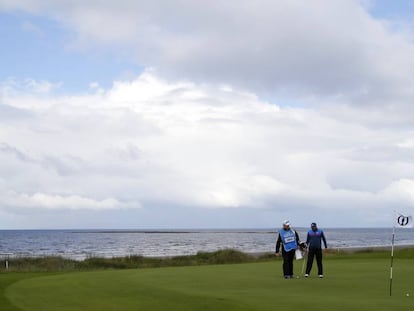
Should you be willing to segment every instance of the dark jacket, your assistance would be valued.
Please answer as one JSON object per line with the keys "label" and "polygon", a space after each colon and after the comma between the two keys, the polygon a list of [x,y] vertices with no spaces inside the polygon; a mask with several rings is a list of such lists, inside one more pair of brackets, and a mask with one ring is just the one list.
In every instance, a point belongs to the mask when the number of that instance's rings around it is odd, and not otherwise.
{"label": "dark jacket", "polygon": [[325,248],[327,248],[327,244],[325,236],[323,230],[317,229],[316,231],[310,230],[308,231],[306,243],[311,249],[320,249],[322,248],[321,241],[323,241]]}

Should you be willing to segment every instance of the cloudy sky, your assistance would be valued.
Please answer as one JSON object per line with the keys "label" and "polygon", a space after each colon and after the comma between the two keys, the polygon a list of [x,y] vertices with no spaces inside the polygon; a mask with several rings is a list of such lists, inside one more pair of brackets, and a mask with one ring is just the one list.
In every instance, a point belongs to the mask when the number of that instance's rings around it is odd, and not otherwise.
{"label": "cloudy sky", "polygon": [[234,0],[220,1],[170,0],[110,1],[88,0],[0,0],[0,228],[275,228],[286,218],[296,226],[307,226],[314,220],[322,227],[391,227],[394,210],[410,214],[414,208],[414,3],[410,1],[362,0]]}

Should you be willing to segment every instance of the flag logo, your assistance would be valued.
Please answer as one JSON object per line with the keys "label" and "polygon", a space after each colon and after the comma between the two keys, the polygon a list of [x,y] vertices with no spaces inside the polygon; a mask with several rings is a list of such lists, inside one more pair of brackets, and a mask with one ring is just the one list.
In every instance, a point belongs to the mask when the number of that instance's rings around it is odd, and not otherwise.
{"label": "flag logo", "polygon": [[396,219],[396,226],[402,228],[410,228],[414,225],[413,224],[412,216],[406,216],[399,214]]}

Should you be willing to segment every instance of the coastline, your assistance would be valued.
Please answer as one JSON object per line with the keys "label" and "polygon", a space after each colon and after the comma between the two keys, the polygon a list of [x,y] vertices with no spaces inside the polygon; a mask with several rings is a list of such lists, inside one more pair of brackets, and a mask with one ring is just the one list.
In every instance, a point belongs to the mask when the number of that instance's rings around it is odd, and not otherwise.
{"label": "coastline", "polygon": [[[0,230],[0,253],[9,253],[13,257],[44,257],[51,256],[79,260],[94,257],[100,257],[104,258],[133,256],[158,257],[190,256],[199,253],[212,252],[224,249],[233,249],[254,256],[273,253],[276,240],[276,233],[268,229],[197,229],[133,230],[89,229],[87,230],[18,230],[8,231]],[[372,250],[391,250],[391,231],[383,229],[330,229],[325,230],[329,248],[326,254]],[[414,230],[407,229],[398,233],[395,242],[396,249],[414,246]],[[300,228],[298,233],[302,238],[306,236],[306,228]]]}
{"label": "coastline", "polygon": [[[91,258],[126,258],[134,256],[139,256],[143,258],[154,259],[169,259],[177,257],[191,257],[196,255],[199,253],[211,253],[228,250],[236,251],[255,258],[270,257],[274,256],[274,252],[267,251],[263,252],[256,252],[242,251],[235,248],[224,248],[226,249],[221,249],[205,251],[200,251],[194,254],[155,256],[148,256],[137,254],[129,254],[118,256],[117,255],[111,256],[99,256],[99,254],[92,254],[83,258],[75,258],[72,256],[64,256],[66,255],[61,253],[55,254],[30,254],[26,253],[0,252],[0,260],[22,258],[36,258],[59,257],[71,260],[82,261]],[[334,247],[323,250],[328,254],[347,254],[369,252],[391,251],[391,245],[386,246],[364,246],[342,247]],[[394,250],[414,249],[414,244],[400,244],[398,245],[394,245]]]}
{"label": "coastline", "polygon": [[[148,257],[137,255],[131,255],[116,257],[90,257],[79,260],[71,259],[60,256],[40,256],[32,257],[28,256],[22,257],[6,256],[4,257],[0,256],[0,272],[26,272],[41,271],[45,272],[66,271],[87,271],[107,269],[126,269],[149,268],[188,266],[213,265],[222,264],[236,264],[273,261],[278,259],[273,253],[267,252],[246,253],[233,249],[224,249],[211,252],[200,252],[194,255],[154,257]],[[351,259],[355,257],[366,258],[384,258],[388,257],[389,247],[361,247],[359,248],[331,249],[326,254],[328,258],[338,258]],[[396,248],[397,256],[413,259],[414,245],[399,246]]]}

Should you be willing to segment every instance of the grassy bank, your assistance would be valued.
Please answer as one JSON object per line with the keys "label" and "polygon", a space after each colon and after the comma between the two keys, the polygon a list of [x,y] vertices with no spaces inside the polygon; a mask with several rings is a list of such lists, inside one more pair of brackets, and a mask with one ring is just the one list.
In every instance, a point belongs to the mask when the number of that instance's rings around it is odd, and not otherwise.
{"label": "grassy bank", "polygon": [[[35,271],[52,272],[96,270],[105,269],[123,269],[146,268],[181,266],[185,266],[240,263],[246,263],[256,261],[268,260],[269,255],[253,256],[236,250],[228,249],[211,252],[200,252],[195,255],[157,258],[138,256],[131,256],[107,258],[92,257],[81,261],[72,260],[61,257],[18,258],[9,260],[9,267],[7,272],[31,272]],[[5,265],[2,265],[1,271],[6,272]]]}
{"label": "grassy bank", "polygon": [[[276,260],[273,253],[250,254],[231,249],[225,249],[213,252],[200,252],[194,255],[169,257],[145,257],[136,255],[121,257],[106,258],[94,257],[79,261],[56,256],[49,256],[33,258],[28,257],[14,258],[9,259],[7,271],[3,260],[0,264],[0,272],[60,272],[83,271],[107,269],[125,269],[188,266],[219,264],[248,263]],[[356,255],[360,257],[365,255],[371,257],[386,257],[390,254],[389,250],[370,248],[350,250],[343,250],[331,249],[324,253],[326,258],[350,258]],[[402,249],[396,251],[400,256],[405,258],[414,256],[414,247]]]}
{"label": "grassy bank", "polygon": [[[28,273],[14,272],[0,273],[0,300],[1,310],[7,311],[14,310],[101,310],[227,310],[273,310],[277,309],[294,310],[309,308],[321,310],[394,310],[400,308],[411,309],[414,304],[414,249],[397,251],[395,255],[393,296],[389,297],[389,268],[390,260],[388,252],[360,252],[349,254],[326,254],[325,259],[325,279],[319,279],[314,274],[308,279],[303,278],[288,280],[282,279],[281,266],[281,259],[255,259],[249,256],[238,260],[248,260],[249,264],[205,265],[212,254],[198,254],[202,259],[202,266],[172,267],[165,267],[157,269],[109,269],[79,272],[35,272]],[[300,274],[303,261],[295,261],[295,274]],[[219,258],[224,254],[220,253],[213,256]],[[223,263],[223,256],[219,261]]]}

